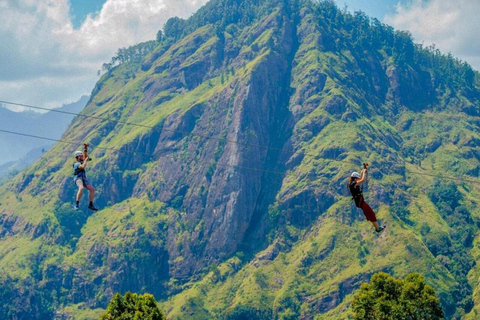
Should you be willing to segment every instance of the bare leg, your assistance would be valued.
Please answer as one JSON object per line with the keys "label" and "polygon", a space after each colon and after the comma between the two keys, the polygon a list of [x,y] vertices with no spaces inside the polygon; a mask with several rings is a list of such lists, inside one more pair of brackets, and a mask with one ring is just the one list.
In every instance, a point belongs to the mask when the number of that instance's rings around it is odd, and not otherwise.
{"label": "bare leg", "polygon": [[76,201],[79,202],[83,194],[83,190],[84,188],[83,184],[81,180],[76,180],[76,184],[78,188],[77,196],[76,197]]}
{"label": "bare leg", "polygon": [[379,228],[377,221],[373,221],[375,222],[372,221],[373,226],[375,227],[375,230],[378,230]]}
{"label": "bare leg", "polygon": [[86,187],[89,191],[89,201],[92,202],[93,202],[95,192],[95,188],[90,184],[89,183]]}
{"label": "bare leg", "polygon": [[81,198],[83,193],[83,189],[84,189],[83,187],[79,187],[76,198],[76,201],[80,201]]}

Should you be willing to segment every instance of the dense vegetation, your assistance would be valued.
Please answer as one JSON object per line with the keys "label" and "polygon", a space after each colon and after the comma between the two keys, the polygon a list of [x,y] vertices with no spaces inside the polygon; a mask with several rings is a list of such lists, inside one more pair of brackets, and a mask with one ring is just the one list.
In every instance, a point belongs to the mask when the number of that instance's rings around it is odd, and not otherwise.
{"label": "dense vegetation", "polygon": [[104,63],[102,67],[103,71],[110,71],[112,68],[121,64],[130,63],[136,65],[140,64],[143,60],[147,54],[151,53],[157,45],[158,45],[156,41],[147,41],[149,42],[140,43],[136,45],[125,48],[118,49],[117,54],[113,57],[109,63]]}
{"label": "dense vegetation", "polygon": [[432,287],[426,284],[424,277],[418,274],[410,274],[403,280],[392,277],[385,273],[379,273],[374,275],[369,284],[363,284],[353,298],[352,307],[356,320],[363,320],[398,319],[427,320],[442,319],[444,314],[439,304],[439,300],[436,296],[435,292]]}
{"label": "dense vegetation", "polygon": [[157,307],[155,298],[149,294],[138,295],[138,294],[128,292],[123,296],[118,293],[114,295],[105,312],[99,320],[165,320],[165,317],[161,311]]}
{"label": "dense vegetation", "polygon": [[[0,270],[2,313],[26,320],[29,313],[48,320],[53,316],[80,319],[99,319],[116,292],[152,292],[169,319],[347,319],[355,316],[350,308],[357,288],[380,270],[401,278],[413,272],[425,275],[425,280],[434,288],[447,319],[474,319],[480,316],[478,248],[480,190],[478,183],[480,159],[480,103],[479,76],[469,65],[435,49],[414,44],[409,33],[398,31],[360,12],[352,13],[338,8],[330,1],[246,0],[212,0],[189,19],[171,18],[154,41],[119,50],[96,86],[84,112],[92,118],[77,117],[63,137],[66,141],[91,142],[94,159],[86,174],[97,189],[98,212],[70,210],[75,187],[71,182],[71,155],[76,146],[57,145],[37,162],[0,188]],[[346,195],[346,177],[364,161],[372,163],[366,198],[389,228],[378,236]],[[424,279],[413,275],[403,282],[422,284]],[[21,293],[32,297],[27,304],[19,303]],[[114,305],[120,306],[126,298],[115,296]]]}

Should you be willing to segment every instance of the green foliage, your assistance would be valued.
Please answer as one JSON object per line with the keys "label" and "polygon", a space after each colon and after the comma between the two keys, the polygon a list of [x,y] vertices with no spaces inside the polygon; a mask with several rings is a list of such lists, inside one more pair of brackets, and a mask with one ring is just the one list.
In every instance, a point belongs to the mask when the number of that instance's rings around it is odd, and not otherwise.
{"label": "green foliage", "polygon": [[181,209],[183,204],[184,196],[182,195],[178,195],[171,200],[170,204],[173,208],[177,209]]}
{"label": "green foliage", "polygon": [[[474,120],[459,124],[449,118],[464,106],[478,106],[475,74],[468,65],[434,49],[414,44],[409,32],[400,32],[360,12],[351,13],[337,9],[334,1],[212,0],[187,21],[173,17],[157,35],[156,41],[119,50],[96,87],[85,113],[120,121],[75,120],[65,138],[76,142],[87,129],[91,140],[101,148],[89,176],[99,189],[98,200],[113,205],[89,216],[57,202],[56,184],[60,184],[65,174],[44,161],[44,169],[30,168],[31,180],[16,181],[1,189],[0,270],[33,278],[45,300],[37,306],[44,309],[84,301],[105,308],[107,292],[124,290],[147,291],[162,299],[170,319],[295,319],[313,317],[344,320],[359,278],[374,270],[391,269],[396,275],[416,271],[425,273],[438,292],[447,317],[460,317],[471,311],[478,273],[473,256],[478,257],[476,211],[478,191],[437,183],[431,188],[429,179],[412,174],[442,167],[450,174],[467,173],[458,163],[477,167],[475,151],[469,147],[478,144]],[[255,210],[251,216],[239,216],[231,226],[241,225],[246,229],[235,237],[244,253],[242,259],[230,259],[210,241],[210,234],[224,231],[215,227],[227,219],[219,210],[210,219],[203,211],[210,189],[231,181],[249,181],[234,206],[247,199]],[[368,193],[380,219],[392,226],[379,237],[364,218],[348,210],[351,202],[342,195],[346,173],[352,169],[352,163],[368,157],[379,171],[372,172],[372,192]],[[220,140],[215,149],[196,143],[209,134],[226,139],[228,134],[294,153],[256,148],[237,148],[240,162],[254,160],[264,167],[288,172],[277,178],[266,172],[260,181],[229,168],[233,174],[215,176],[216,164],[225,153],[226,140]],[[179,136],[162,134],[172,125],[187,125],[197,136],[182,134],[183,154],[176,149]],[[176,182],[190,185],[189,193],[177,192],[167,158],[171,156],[180,164]],[[212,157],[204,163],[205,177],[194,177],[198,158],[207,152]],[[6,293],[0,299],[10,311],[19,302]],[[446,167],[440,153],[464,158]],[[204,104],[191,120],[182,117],[192,106]],[[37,212],[39,207],[57,218],[45,223]],[[222,207],[231,189],[227,187],[213,205]],[[15,294],[21,286],[21,281],[4,288]],[[397,120],[404,116],[415,124],[410,128]],[[417,122],[422,117],[432,120],[427,127]],[[168,204],[148,202],[168,196]],[[232,119],[234,105],[244,111]],[[139,155],[144,152],[155,152],[153,159]],[[120,307],[124,298],[118,297],[112,303]],[[211,269],[203,268],[205,261],[214,262]],[[326,105],[337,97],[341,105]],[[420,108],[412,110],[408,98]],[[187,80],[194,80],[195,85],[185,87]],[[284,136],[289,142],[285,145],[280,145]],[[291,128],[277,136],[283,127]],[[449,112],[436,113],[438,107]],[[403,163],[406,154],[411,162]],[[252,124],[261,131],[250,130]]]}
{"label": "green foliage", "polygon": [[185,303],[182,307],[182,311],[183,311],[181,316],[175,316],[171,319],[178,320],[209,320],[213,318],[208,311],[204,307],[203,299],[199,297],[190,297],[186,299]]}
{"label": "green foliage", "polygon": [[[3,319],[53,319],[53,309],[51,303],[51,297],[48,297],[49,292],[40,290],[32,281],[30,278],[22,281],[15,281],[8,276],[2,275],[0,278],[0,302],[0,314]],[[10,303],[4,303],[8,301]]]}
{"label": "green foliage", "polygon": [[242,305],[238,305],[230,312],[226,312],[225,320],[268,320],[272,319],[272,314],[271,310],[262,310],[254,308],[250,306]]}
{"label": "green foliage", "polygon": [[467,275],[471,269],[475,264],[475,260],[469,255],[466,249],[472,246],[475,230],[475,226],[469,212],[460,204],[463,198],[457,187],[454,183],[439,183],[434,185],[428,193],[429,197],[436,206],[442,216],[448,223],[451,231],[447,234],[435,233],[425,233],[426,239],[426,244],[429,249],[446,268],[454,275],[458,282],[453,294],[456,307],[452,305],[446,305],[446,311],[447,315],[455,314],[459,316],[457,308],[468,313],[471,309],[473,304],[471,297],[473,291],[467,280]]}
{"label": "green foliage", "polygon": [[455,184],[451,183],[444,184],[444,183],[439,181],[430,191],[428,195],[434,203],[446,213],[450,213],[458,206],[460,201],[462,197]]}
{"label": "green foliage", "polygon": [[166,38],[169,39],[174,40],[178,40],[184,34],[185,24],[185,20],[177,17],[172,17],[174,18],[171,18],[165,23],[164,28],[164,33]]}
{"label": "green foliage", "polygon": [[212,177],[215,172],[216,165],[215,163],[211,163],[207,169],[205,175],[206,179],[210,181]]}
{"label": "green foliage", "polygon": [[419,274],[409,274],[404,280],[394,278],[383,272],[373,275],[369,284],[363,284],[359,290],[355,295],[352,305],[352,309],[355,315],[355,319],[361,320],[402,319],[408,319],[417,320],[426,319],[442,319],[444,315],[434,290],[430,286],[426,284],[423,276]]}
{"label": "green foliage", "polygon": [[345,10],[340,10],[332,0],[321,0],[315,6],[319,24],[327,30],[324,41],[327,49],[336,52],[346,49],[355,54],[360,51],[384,50],[393,57],[396,66],[401,67],[405,72],[408,68],[421,69],[432,73],[437,81],[461,88],[470,90],[474,89],[477,76],[470,65],[454,57],[450,54],[444,55],[434,46],[424,47],[420,44],[414,44],[412,36],[408,31],[395,31],[392,27],[382,23],[377,19],[368,17],[365,13],[358,11],[352,14]]}
{"label": "green foliage", "polygon": [[123,296],[118,293],[115,294],[108,306],[106,311],[99,320],[163,320],[166,318],[157,306],[155,299],[152,295],[147,293],[140,295],[128,292]]}
{"label": "green foliage", "polygon": [[168,20],[164,27],[164,32],[166,37],[172,40],[177,40],[207,25],[214,25],[216,35],[222,38],[225,31],[233,37],[239,37],[244,28],[262,19],[271,14],[274,10],[278,10],[279,5],[284,9],[287,5],[288,1],[268,0],[261,1],[251,0],[215,0],[209,2],[198,10],[196,14],[185,20],[177,18],[172,18]]}
{"label": "green foliage", "polygon": [[87,213],[84,211],[77,211],[73,208],[73,204],[65,203],[63,204],[58,204],[58,206],[54,213],[54,214],[58,221],[61,226],[62,230],[67,237],[79,237],[81,228],[86,221],[88,217]]}
{"label": "green foliage", "polygon": [[162,31],[163,30],[159,30],[157,33],[156,38],[157,42],[162,42],[164,39],[164,35]]}
{"label": "green foliage", "polygon": [[[118,49],[117,54],[113,57],[109,63],[104,63],[102,67],[103,71],[110,71],[113,67],[129,62],[137,65],[141,63],[147,54],[153,51],[153,50],[157,45],[157,41],[149,41],[141,43],[126,48],[122,48]],[[161,31],[159,31],[160,35],[161,37]],[[157,34],[157,40],[159,35]]]}

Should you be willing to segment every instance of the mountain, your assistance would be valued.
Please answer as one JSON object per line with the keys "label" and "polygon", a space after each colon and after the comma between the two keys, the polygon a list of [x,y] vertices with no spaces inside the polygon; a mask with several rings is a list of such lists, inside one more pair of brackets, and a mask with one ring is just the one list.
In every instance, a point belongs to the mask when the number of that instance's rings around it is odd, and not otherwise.
{"label": "mountain", "polygon": [[30,150],[25,156],[20,159],[16,161],[11,161],[0,165],[0,185],[1,185],[17,174],[22,170],[30,165],[40,158],[43,154],[48,146],[43,147]]}
{"label": "mountain", "polygon": [[[378,270],[400,277],[412,272],[422,273],[438,293],[447,318],[476,319],[480,311],[478,258],[479,204],[480,76],[467,64],[433,49],[414,44],[408,32],[397,31],[359,12],[354,14],[340,10],[330,1],[245,0],[212,0],[187,20],[169,19],[155,47],[131,59],[115,57],[94,89],[82,117],[76,117],[61,139],[91,143],[93,159],[86,173],[97,190],[96,203],[103,210],[74,212],[71,207],[76,190],[71,177],[72,152],[79,146],[57,144],[40,159],[0,188],[0,225],[1,314],[15,315],[19,319],[95,319],[115,292],[153,293],[169,319],[239,319],[248,313],[254,319],[350,319],[349,307],[355,290]],[[361,168],[362,161],[370,163],[369,183],[364,195],[388,228],[380,236],[354,207],[345,187],[350,172]]]}
{"label": "mountain", "polygon": [[[36,135],[53,139],[59,139],[73,119],[74,116],[57,112],[52,112],[40,113],[31,111],[15,112],[5,108],[0,108],[0,116],[2,120],[1,130],[20,132],[25,134]],[[0,161],[0,165],[4,165],[8,162],[15,162],[26,156],[28,152],[34,149],[47,149],[53,145],[53,142],[45,142],[45,140],[34,139],[5,133],[0,133],[0,145],[3,150],[9,150],[4,155]],[[89,96],[82,96],[77,102],[66,104],[54,110],[62,112],[78,113],[84,108],[88,101]],[[20,165],[20,170],[32,163],[27,161],[27,165]],[[40,158],[36,156],[35,160]]]}

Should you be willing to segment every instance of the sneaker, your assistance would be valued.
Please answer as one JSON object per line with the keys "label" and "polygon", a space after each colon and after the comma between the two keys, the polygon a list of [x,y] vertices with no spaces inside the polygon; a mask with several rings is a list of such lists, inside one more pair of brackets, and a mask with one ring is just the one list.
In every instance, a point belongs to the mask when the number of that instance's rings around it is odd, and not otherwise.
{"label": "sneaker", "polygon": [[379,228],[375,230],[378,234],[379,233],[382,232],[385,228],[385,226],[379,226]]}
{"label": "sneaker", "polygon": [[80,209],[78,205],[74,205],[74,210],[76,211],[80,211]]}
{"label": "sneaker", "polygon": [[99,210],[92,205],[89,205],[88,208],[89,209],[93,211],[96,211]]}

